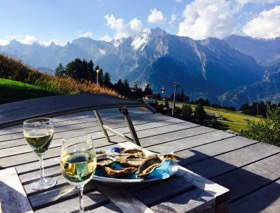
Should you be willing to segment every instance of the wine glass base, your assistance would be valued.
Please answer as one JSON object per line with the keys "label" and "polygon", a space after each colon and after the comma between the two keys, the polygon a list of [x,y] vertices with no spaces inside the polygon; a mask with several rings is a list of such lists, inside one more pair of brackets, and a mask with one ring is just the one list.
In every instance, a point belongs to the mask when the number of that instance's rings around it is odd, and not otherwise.
{"label": "wine glass base", "polygon": [[49,177],[44,177],[46,178],[42,178],[37,181],[33,182],[31,185],[31,189],[36,190],[41,190],[50,188],[54,186],[55,184],[56,186],[56,181],[57,183],[56,179]]}

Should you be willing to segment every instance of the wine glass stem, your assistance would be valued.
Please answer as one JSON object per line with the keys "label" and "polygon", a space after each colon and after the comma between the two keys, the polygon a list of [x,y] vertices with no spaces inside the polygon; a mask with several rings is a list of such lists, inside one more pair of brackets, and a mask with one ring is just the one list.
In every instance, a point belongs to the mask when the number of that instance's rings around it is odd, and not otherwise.
{"label": "wine glass stem", "polygon": [[40,176],[42,182],[44,178],[44,169],[43,156],[41,156],[39,157],[40,167]]}
{"label": "wine glass stem", "polygon": [[84,211],[83,195],[83,188],[85,187],[81,186],[83,187],[78,187],[79,191],[79,199],[80,209],[80,213],[83,213]]}

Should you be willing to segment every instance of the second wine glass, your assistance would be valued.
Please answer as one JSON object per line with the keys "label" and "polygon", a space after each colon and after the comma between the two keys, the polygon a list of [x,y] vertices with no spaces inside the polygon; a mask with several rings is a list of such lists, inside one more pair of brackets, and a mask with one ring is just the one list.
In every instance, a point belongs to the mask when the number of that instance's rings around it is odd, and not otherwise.
{"label": "second wine glass", "polygon": [[76,186],[79,190],[80,212],[84,212],[83,197],[83,189],[85,184],[91,180],[96,169],[96,158],[94,145],[93,140],[90,134],[82,136],[64,139],[62,143],[61,162],[61,170],[62,174],[67,181],[72,185]]}

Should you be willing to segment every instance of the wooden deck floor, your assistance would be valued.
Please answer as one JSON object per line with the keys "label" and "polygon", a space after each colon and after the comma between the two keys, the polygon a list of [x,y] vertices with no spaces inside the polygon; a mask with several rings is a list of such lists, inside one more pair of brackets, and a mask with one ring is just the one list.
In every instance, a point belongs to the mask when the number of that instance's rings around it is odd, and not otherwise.
{"label": "wooden deck floor", "polygon": [[[178,157],[179,164],[184,167],[229,189],[230,189],[230,201],[229,212],[280,212],[280,148],[274,146],[251,140],[228,133],[170,117],[152,113],[142,110],[130,110],[131,116],[136,130],[142,146],[152,151],[161,152],[167,152],[174,151]],[[31,152],[22,135],[22,126],[17,126],[0,130],[0,168],[16,167],[17,171],[32,205],[36,206],[37,212],[45,205],[36,194],[30,188],[30,182],[33,177],[38,177],[38,158],[34,155],[30,155]],[[45,157],[46,175],[51,175],[56,176],[59,185],[64,182],[59,170],[59,159],[61,139],[68,135],[88,133],[94,133],[96,140],[95,144],[97,148],[105,149],[113,144],[106,141],[93,113],[87,112],[58,117],[54,118],[55,128],[55,136],[50,148]],[[122,133],[128,133],[129,131],[121,115],[113,110],[102,111],[104,123],[108,124]],[[115,142],[122,142],[121,138],[113,136],[112,139]],[[47,212],[46,208],[42,212]]]}

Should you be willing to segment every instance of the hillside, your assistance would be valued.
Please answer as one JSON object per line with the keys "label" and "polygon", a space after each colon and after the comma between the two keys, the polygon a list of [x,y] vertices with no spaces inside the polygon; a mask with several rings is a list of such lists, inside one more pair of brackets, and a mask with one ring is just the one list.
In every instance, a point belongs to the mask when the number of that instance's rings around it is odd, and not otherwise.
{"label": "hillside", "polygon": [[34,85],[21,82],[13,80],[0,78],[0,89],[1,93],[0,100],[0,104],[8,103],[22,100],[35,98],[54,95],[59,95],[59,93],[52,91],[47,90],[39,86]]}
{"label": "hillside", "polygon": [[26,99],[39,97],[53,95],[67,94],[88,93],[107,94],[121,97],[118,93],[110,89],[108,89],[97,84],[86,81],[82,82],[79,82],[71,78],[61,78],[37,71],[25,65],[21,62],[1,54],[0,55],[0,93],[1,91],[0,103],[6,103]]}
{"label": "hillside", "polygon": [[236,107],[241,105],[245,103],[247,103],[252,104],[250,103],[261,101],[275,103],[280,103],[280,62],[279,64],[272,67],[272,69],[268,70],[263,80],[257,82],[250,85],[240,87],[235,89],[231,91],[229,91],[219,96],[219,102],[224,105],[231,105]]}
{"label": "hillside", "polygon": [[255,39],[251,37],[246,37],[234,35],[232,35],[226,38],[225,37],[225,41],[233,48],[247,55],[249,55],[253,57],[259,64],[267,66],[270,66],[280,62],[280,37],[273,39]]}

